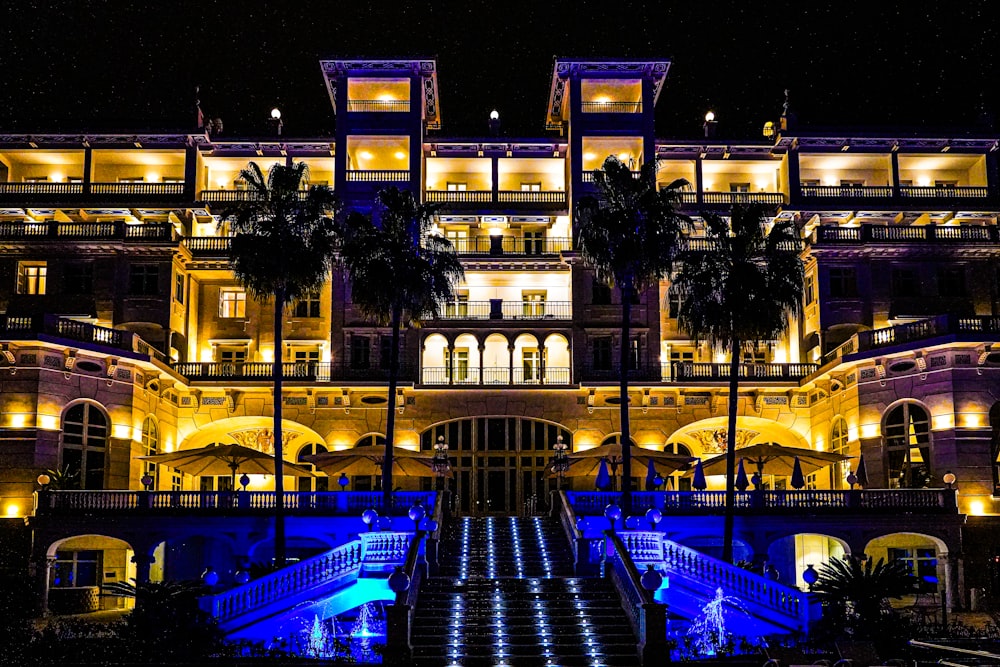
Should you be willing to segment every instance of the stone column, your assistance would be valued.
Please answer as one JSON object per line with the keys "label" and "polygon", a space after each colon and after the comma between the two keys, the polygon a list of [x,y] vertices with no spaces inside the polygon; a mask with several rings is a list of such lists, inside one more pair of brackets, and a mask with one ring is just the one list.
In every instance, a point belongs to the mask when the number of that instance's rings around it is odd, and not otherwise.
{"label": "stone column", "polygon": [[152,555],[137,550],[131,558],[131,562],[136,565],[136,585],[148,583],[150,579],[150,572],[151,566],[155,559]]}
{"label": "stone column", "polygon": [[947,608],[951,611],[959,610],[963,607],[962,603],[963,599],[963,593],[960,589],[960,572],[962,559],[960,554],[940,554],[938,558],[945,570],[945,598]]}
{"label": "stone column", "polygon": [[480,385],[484,384],[484,363],[485,343],[481,341],[478,346],[479,360],[479,377],[478,382]]}
{"label": "stone column", "polygon": [[447,380],[447,384],[452,385],[453,381],[454,353],[455,354],[454,342],[449,339],[447,349],[448,351],[446,368]]}
{"label": "stone column", "polygon": [[508,380],[509,384],[514,384],[514,375],[513,371],[514,367],[514,358],[515,346],[511,344],[508,345],[509,359],[508,358],[509,366],[509,375]]}
{"label": "stone column", "polygon": [[54,567],[56,561],[55,557],[44,555],[43,556],[34,558],[31,564],[32,573],[35,577],[37,597],[37,606],[36,611],[41,616],[45,616],[49,615],[48,602],[52,568]]}

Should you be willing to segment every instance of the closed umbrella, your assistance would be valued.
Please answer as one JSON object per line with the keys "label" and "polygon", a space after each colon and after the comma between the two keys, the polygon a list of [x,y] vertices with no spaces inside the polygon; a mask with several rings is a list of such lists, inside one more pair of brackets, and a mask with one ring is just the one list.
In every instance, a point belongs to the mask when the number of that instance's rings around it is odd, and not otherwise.
{"label": "closed umbrella", "polygon": [[648,491],[652,491],[656,489],[655,478],[656,480],[657,473],[654,462],[652,457],[649,457],[647,461],[647,467],[645,481],[645,489]]}
{"label": "closed umbrella", "polygon": [[793,489],[799,490],[805,487],[805,481],[799,457],[797,455],[794,459],[793,468],[790,483]]}
{"label": "closed umbrella", "polygon": [[743,457],[739,461],[735,483],[735,487],[742,492],[746,491],[749,486],[749,480],[746,474]]}
{"label": "closed umbrella", "polygon": [[[264,452],[237,444],[228,445],[211,445],[201,448],[181,450],[169,453],[139,457],[139,459],[165,465],[195,476],[215,476],[231,474],[234,488],[237,473],[252,474],[275,475],[275,460],[273,456]],[[311,471],[284,460],[283,467],[283,475],[302,477],[314,477]]]}
{"label": "closed umbrella", "polygon": [[864,457],[861,453],[855,474],[858,484],[863,488],[867,488],[869,483],[867,471]]}
{"label": "closed umbrella", "polygon": [[694,475],[692,483],[693,488],[700,491],[707,489],[707,484],[701,459],[698,459],[694,470]]}
{"label": "closed umbrella", "polygon": [[596,488],[600,491],[606,491],[610,489],[611,485],[611,480],[608,468],[607,462],[605,459],[601,459],[599,468],[595,483]]}

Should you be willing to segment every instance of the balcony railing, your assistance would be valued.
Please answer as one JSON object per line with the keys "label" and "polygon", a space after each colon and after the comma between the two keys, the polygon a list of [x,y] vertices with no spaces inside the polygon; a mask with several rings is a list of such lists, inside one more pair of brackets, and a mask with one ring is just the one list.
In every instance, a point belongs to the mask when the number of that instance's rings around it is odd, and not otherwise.
{"label": "balcony railing", "polygon": [[[582,183],[594,183],[594,179],[593,170],[584,170],[582,174]],[[632,174],[633,178],[637,179],[641,177],[641,171],[632,170]]]}
{"label": "balcony railing", "polygon": [[20,316],[0,315],[0,340],[37,340],[39,336],[48,336],[61,339],[110,347],[166,362],[166,356],[141,339],[138,335],[128,331],[109,328],[53,315]]}
{"label": "balcony railing", "polygon": [[781,205],[785,203],[785,197],[783,193],[777,192],[704,192],[702,196],[704,204],[722,204],[726,205],[739,204],[748,204]]}
{"label": "balcony railing", "polygon": [[458,255],[485,255],[492,256],[509,255],[516,256],[555,255],[572,249],[572,239],[562,237],[532,238],[509,236],[488,236],[487,235],[449,239]]}
{"label": "balcony railing", "polygon": [[541,302],[507,301],[494,300],[492,301],[454,301],[441,304],[438,320],[555,320],[572,320],[572,302],[545,301]]}
{"label": "balcony railing", "polygon": [[346,180],[350,182],[406,182],[410,180],[410,170],[348,170],[346,173]]}
{"label": "balcony railing", "polygon": [[483,367],[481,374],[478,367],[455,366],[452,370],[450,382],[449,379],[449,369],[445,367],[424,367],[421,372],[422,385],[468,386],[525,385],[567,385],[572,381],[569,367],[546,367],[542,369],[536,366],[528,368],[516,365],[512,369],[505,367]]}
{"label": "balcony railing", "polygon": [[588,113],[641,113],[642,109],[641,102],[609,101],[583,101],[581,104],[581,111]]}
{"label": "balcony railing", "polygon": [[890,198],[894,195],[892,186],[832,186],[800,185],[801,196],[805,197],[852,198]]}
{"label": "balcony railing", "polygon": [[[650,364],[642,364],[627,370],[628,380],[635,382],[660,382],[669,380],[670,364],[654,363]],[[620,376],[618,364],[607,363],[586,365],[582,369],[582,381],[611,382],[617,382]]]}
{"label": "balcony railing", "polygon": [[28,183],[0,182],[0,195],[52,195],[83,194],[83,184],[79,182],[74,183],[54,182],[36,182]]}
{"label": "balcony railing", "polygon": [[471,190],[459,191],[437,190],[427,190],[425,193],[426,201],[432,203],[493,203],[492,190]]}
{"label": "balcony railing", "polygon": [[[55,490],[38,492],[35,511],[36,515],[67,514],[112,514],[265,513],[274,510],[276,495],[274,491],[146,491],[126,490],[92,491]],[[283,495],[285,509],[294,514],[339,515],[357,516],[361,511],[370,508],[381,510],[383,501],[382,492],[298,492],[286,491]],[[392,496],[396,507],[409,507],[419,500],[430,512],[436,496],[434,492],[396,491]]]}
{"label": "balcony railing", "polygon": [[[861,490],[821,490],[737,491],[735,505],[737,513],[838,514],[861,512],[884,513],[915,512],[933,514],[957,514],[955,489],[865,489]],[[702,491],[632,492],[632,513],[639,514],[653,508],[659,509],[665,514],[722,514],[725,509],[725,491]],[[577,516],[602,516],[608,504],[615,502],[619,494],[607,492],[568,492],[566,494]]]}
{"label": "balcony railing", "polygon": [[35,222],[4,221],[0,223],[0,239],[37,240],[57,239],[62,240],[101,240],[174,242],[174,226],[170,223],[152,223],[130,224],[123,222],[59,222],[55,221]]}
{"label": "balcony railing", "polygon": [[374,113],[388,112],[392,113],[407,112],[410,110],[410,100],[347,100],[347,112],[376,112]]}
{"label": "balcony railing", "polygon": [[109,195],[154,196],[169,196],[184,195],[185,183],[149,183],[145,182],[127,183],[99,183],[91,183],[91,190],[92,194]]}
{"label": "balcony railing", "polygon": [[878,242],[908,243],[944,241],[983,244],[994,244],[1000,242],[997,227],[976,225],[883,225],[866,223],[856,227],[820,226],[814,230],[812,241],[813,245],[826,244]]}
{"label": "balcony railing", "polygon": [[[751,379],[757,381],[797,381],[810,375],[818,370],[818,365],[811,363],[744,363],[738,365],[738,378],[743,379]],[[675,382],[729,381],[731,373],[730,363],[713,363],[673,362],[671,366],[671,379]]]}
{"label": "balcony railing", "polygon": [[502,190],[497,193],[498,203],[517,204],[554,204],[565,205],[567,201],[566,191],[533,191],[511,190]]}
{"label": "balcony railing", "polygon": [[[366,363],[347,364],[341,363],[306,362],[283,362],[283,378],[290,381],[312,382],[322,383],[343,381],[372,382],[382,383],[388,380],[388,369],[374,367]],[[271,381],[273,366],[271,362],[183,362],[172,365],[175,371],[193,382],[203,381],[216,382],[222,381],[231,382],[237,381],[266,382]],[[406,381],[412,380],[412,369],[407,365],[400,364],[398,379]]]}
{"label": "balcony railing", "polygon": [[182,245],[190,250],[193,255],[200,256],[228,256],[231,249],[231,237],[224,237],[187,237],[182,240]]}
{"label": "balcony railing", "polygon": [[923,186],[901,185],[899,189],[901,197],[912,198],[984,198],[989,196],[988,187],[984,186]]}

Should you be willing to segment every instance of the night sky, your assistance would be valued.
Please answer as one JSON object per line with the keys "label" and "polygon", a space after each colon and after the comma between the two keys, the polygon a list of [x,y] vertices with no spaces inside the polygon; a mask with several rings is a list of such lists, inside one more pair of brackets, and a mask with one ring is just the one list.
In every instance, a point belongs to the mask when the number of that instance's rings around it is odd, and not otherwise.
{"label": "night sky", "polygon": [[484,136],[490,109],[500,110],[504,136],[544,137],[543,121],[553,57],[668,57],[674,62],[657,108],[658,136],[697,137],[707,108],[716,111],[720,137],[758,139],[763,122],[779,115],[786,86],[802,126],[905,126],[930,135],[960,126],[982,132],[982,106],[994,117],[998,111],[998,19],[985,2],[691,2],[608,0],[508,2],[348,2],[344,0],[152,2],[11,0],[0,12],[0,132],[109,130],[170,131],[193,129],[196,84],[207,116],[223,118],[227,137],[266,135],[268,111],[276,104],[283,110],[286,135],[308,137],[331,136],[335,123],[317,61],[337,57],[435,57],[438,62],[443,127],[439,136]]}

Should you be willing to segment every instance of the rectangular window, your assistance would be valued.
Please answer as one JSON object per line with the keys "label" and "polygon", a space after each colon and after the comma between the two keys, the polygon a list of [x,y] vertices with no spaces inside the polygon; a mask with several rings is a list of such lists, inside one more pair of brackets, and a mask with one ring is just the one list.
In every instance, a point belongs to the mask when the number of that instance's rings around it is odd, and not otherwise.
{"label": "rectangular window", "polygon": [[469,298],[467,292],[460,292],[455,295],[455,300],[446,302],[444,311],[445,317],[452,318],[463,318],[468,317],[468,308]]}
{"label": "rectangular window", "polygon": [[934,184],[936,188],[947,189],[954,189],[958,187],[958,180],[935,180]]}
{"label": "rectangular window", "polygon": [[23,180],[24,183],[48,183],[48,177],[44,176],[36,176],[34,177],[25,177]]}
{"label": "rectangular window", "polygon": [[917,589],[921,592],[936,592],[938,588],[937,565],[936,553],[933,547],[926,548],[888,548],[887,553],[889,560],[897,560],[905,563],[911,575],[915,576]]}
{"label": "rectangular window", "polygon": [[143,183],[145,182],[143,177],[123,177],[118,179],[118,183],[128,184],[129,183]]}
{"label": "rectangular window", "polygon": [[17,290],[17,294],[42,295],[46,294],[47,270],[47,266],[45,262],[18,262]]}
{"label": "rectangular window", "polygon": [[246,346],[220,346],[216,348],[216,361],[220,363],[226,363],[233,364],[246,362],[247,350]]}
{"label": "rectangular window", "polygon": [[667,298],[668,300],[668,317],[674,319],[679,317],[680,310],[683,303],[683,295],[679,289],[672,288],[668,290]]}
{"label": "rectangular window", "polygon": [[611,370],[612,346],[612,340],[609,335],[604,337],[597,337],[592,340],[593,362],[593,366],[594,370]]}
{"label": "rectangular window", "polygon": [[129,294],[140,296],[151,296],[159,294],[159,266],[152,264],[132,264],[129,268]]}
{"label": "rectangular window", "polygon": [[300,318],[317,318],[321,316],[320,299],[320,292],[314,291],[297,301],[295,305],[294,316]]}
{"label": "rectangular window", "polygon": [[101,561],[102,552],[97,550],[83,550],[79,551],[56,551],[56,561],[52,570],[52,578],[51,585],[58,588],[96,586],[100,585]]}
{"label": "rectangular window", "polygon": [[919,276],[917,270],[913,268],[901,267],[892,268],[891,279],[891,286],[892,296],[897,297],[917,297],[920,293],[920,285]]}
{"label": "rectangular window", "polygon": [[963,297],[967,295],[964,267],[959,266],[939,267],[938,274],[938,295],[944,297]]}
{"label": "rectangular window", "polygon": [[523,348],[522,356],[523,374],[523,382],[537,382],[540,378],[540,351],[536,348]]}
{"label": "rectangular window", "polygon": [[245,318],[246,314],[246,295],[245,291],[236,289],[223,289],[220,291],[219,308],[219,317],[223,319]]}
{"label": "rectangular window", "polygon": [[814,302],[815,298],[815,279],[813,274],[806,274],[804,284],[804,293],[805,305],[808,306]]}
{"label": "rectangular window", "polygon": [[522,316],[526,318],[539,318],[544,316],[545,312],[546,291],[522,291]]}
{"label": "rectangular window", "polygon": [[544,247],[544,234],[540,231],[526,231],[523,233],[524,247],[524,251],[526,255],[535,255],[542,254]]}
{"label": "rectangular window", "polygon": [[185,275],[179,272],[175,273],[174,296],[174,300],[183,305],[184,300],[185,286]]}
{"label": "rectangular window", "polygon": [[295,346],[290,349],[288,357],[290,361],[299,363],[308,362],[318,362],[320,359],[320,351],[319,346]]}
{"label": "rectangular window", "polygon": [[592,305],[611,305],[611,288],[606,284],[594,279],[592,286]]}
{"label": "rectangular window", "polygon": [[541,191],[541,182],[534,182],[528,183],[522,182],[520,186],[521,191],[526,192],[537,192]]}
{"label": "rectangular window", "polygon": [[753,350],[743,350],[741,353],[741,361],[745,364],[763,364],[767,363],[767,353],[766,348],[761,346],[756,348]]}
{"label": "rectangular window", "polygon": [[670,361],[673,363],[678,363],[682,362],[687,363],[692,363],[694,360],[694,350],[676,350],[672,349],[670,353]]}
{"label": "rectangular window", "polygon": [[730,183],[730,193],[750,193],[750,182],[745,183]]}
{"label": "rectangular window", "polygon": [[65,265],[64,269],[63,278],[64,287],[63,292],[70,295],[92,295],[94,286],[93,277],[93,263],[72,263]]}
{"label": "rectangular window", "polygon": [[640,345],[640,340],[637,338],[632,338],[629,343],[629,369],[636,369],[640,368],[642,357],[642,349]]}
{"label": "rectangular window", "polygon": [[365,369],[370,368],[370,351],[371,343],[370,338],[362,336],[351,336],[351,368],[358,369]]}
{"label": "rectangular window", "polygon": [[447,182],[446,187],[446,191],[467,191],[467,183],[463,182]]}
{"label": "rectangular window", "polygon": [[831,298],[856,298],[858,294],[856,270],[852,267],[831,267],[828,274],[829,278],[829,294]]}

